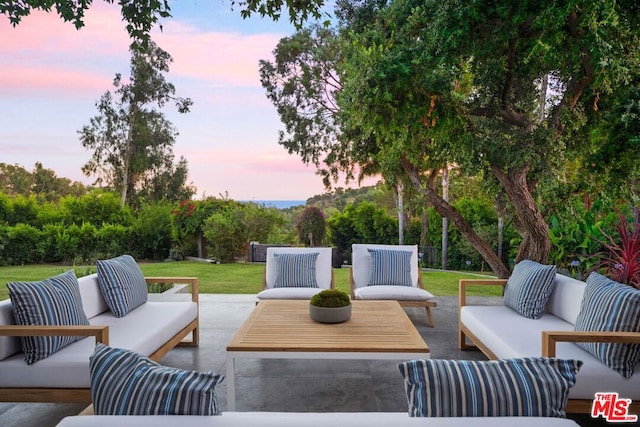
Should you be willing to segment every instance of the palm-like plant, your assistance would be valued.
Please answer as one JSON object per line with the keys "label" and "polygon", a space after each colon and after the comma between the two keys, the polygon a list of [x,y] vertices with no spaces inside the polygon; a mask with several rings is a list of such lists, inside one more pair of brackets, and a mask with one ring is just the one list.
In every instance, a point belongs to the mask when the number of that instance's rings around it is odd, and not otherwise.
{"label": "palm-like plant", "polygon": [[597,254],[599,261],[596,265],[596,270],[602,269],[607,277],[618,282],[640,288],[640,211],[634,207],[634,220],[633,225],[630,230],[625,215],[619,214],[619,222],[616,228],[618,235],[619,242],[609,235],[603,232],[608,242],[601,242],[608,252]]}

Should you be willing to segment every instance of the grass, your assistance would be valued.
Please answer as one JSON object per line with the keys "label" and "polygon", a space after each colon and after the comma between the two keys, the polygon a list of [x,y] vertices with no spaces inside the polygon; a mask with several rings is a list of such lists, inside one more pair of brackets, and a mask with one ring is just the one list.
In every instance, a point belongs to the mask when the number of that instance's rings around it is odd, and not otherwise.
{"label": "grass", "polygon": [[[189,261],[180,262],[150,263],[139,263],[145,276],[195,276],[199,278],[200,293],[241,294],[257,294],[261,289],[264,271],[264,264],[212,264]],[[8,298],[7,282],[18,281],[37,281],[63,272],[71,268],[70,266],[50,265],[30,265],[26,266],[18,266],[0,267],[0,300]],[[456,272],[428,270],[423,272],[422,277],[426,289],[437,296],[458,296],[458,280],[462,278],[477,278],[478,274]],[[346,268],[334,269],[334,277],[337,289],[349,292],[349,270]],[[501,287],[485,287],[475,287],[472,294],[482,296],[501,296]],[[87,266],[76,267],[76,272],[85,274]]]}

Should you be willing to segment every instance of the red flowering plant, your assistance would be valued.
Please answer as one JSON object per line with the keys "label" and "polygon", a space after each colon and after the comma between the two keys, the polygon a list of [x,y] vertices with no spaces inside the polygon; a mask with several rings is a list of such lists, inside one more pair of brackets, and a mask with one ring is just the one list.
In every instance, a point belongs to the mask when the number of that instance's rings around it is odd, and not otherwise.
{"label": "red flowering plant", "polygon": [[603,270],[604,275],[617,282],[630,285],[640,289],[640,211],[634,207],[634,222],[630,228],[627,220],[623,214],[619,213],[619,222],[616,227],[618,237],[618,241],[609,235],[603,232],[603,235],[607,238],[607,242],[599,242],[604,246],[607,251],[596,254],[596,256],[599,260],[595,267],[595,270]]}

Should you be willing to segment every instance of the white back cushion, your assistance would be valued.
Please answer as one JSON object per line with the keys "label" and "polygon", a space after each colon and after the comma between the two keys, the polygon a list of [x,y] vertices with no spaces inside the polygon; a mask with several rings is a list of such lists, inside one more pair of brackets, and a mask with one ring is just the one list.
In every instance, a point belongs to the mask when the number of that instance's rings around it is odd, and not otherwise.
{"label": "white back cushion", "polygon": [[[0,361],[12,355],[22,351],[21,342],[19,337],[0,336]],[[12,305],[10,299],[0,301],[0,325],[15,325],[15,322]]]}
{"label": "white back cushion", "polygon": [[108,310],[109,309],[103,297],[98,283],[97,274],[94,274],[78,278],[78,281],[84,312],[89,319]]}
{"label": "white back cushion", "polygon": [[266,255],[266,270],[265,277],[267,289],[273,288],[275,280],[276,274],[274,254],[279,253],[318,253],[316,264],[316,280],[320,289],[330,289],[331,285],[332,271],[332,248],[328,247],[312,247],[308,248],[292,247],[268,247]]}
{"label": "white back cushion", "polygon": [[418,281],[418,256],[417,245],[391,245],[369,244],[352,244],[352,272],[355,288],[367,286],[370,278],[370,254],[368,250],[370,248],[393,250],[400,250],[409,251],[412,253],[410,262],[412,285],[417,287]]}
{"label": "white back cushion", "polygon": [[581,306],[586,283],[560,274],[556,274],[555,279],[555,285],[549,301],[546,307],[546,311],[574,325]]}

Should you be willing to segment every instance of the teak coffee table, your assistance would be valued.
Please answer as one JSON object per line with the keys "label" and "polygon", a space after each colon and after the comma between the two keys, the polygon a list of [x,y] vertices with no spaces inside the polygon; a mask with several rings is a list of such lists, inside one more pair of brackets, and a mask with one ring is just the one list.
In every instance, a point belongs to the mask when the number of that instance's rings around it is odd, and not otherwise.
{"label": "teak coffee table", "polygon": [[228,394],[227,411],[235,411],[235,362],[237,358],[271,359],[387,359],[396,360],[429,358],[429,348],[401,306],[396,301],[352,301],[352,315],[349,321],[338,324],[323,324],[312,321],[309,315],[309,300],[269,300],[260,302],[229,343],[227,347],[227,386]]}

